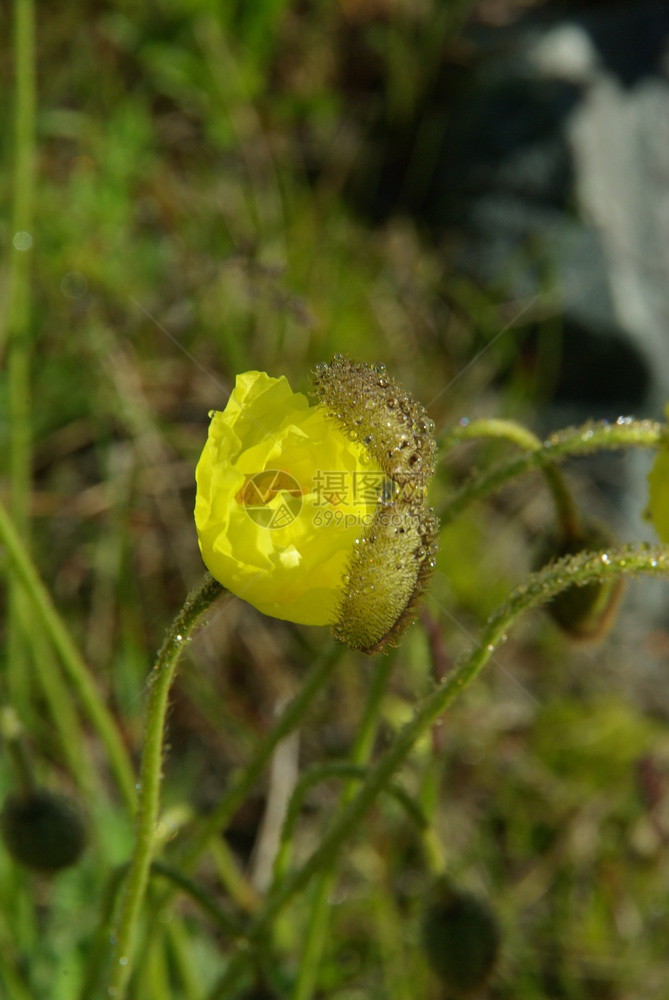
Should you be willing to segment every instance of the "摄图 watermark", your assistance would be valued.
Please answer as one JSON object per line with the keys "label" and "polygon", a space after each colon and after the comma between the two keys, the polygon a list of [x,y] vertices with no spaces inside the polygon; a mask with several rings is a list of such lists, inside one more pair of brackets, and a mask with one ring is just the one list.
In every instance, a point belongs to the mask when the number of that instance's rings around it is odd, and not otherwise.
{"label": "\u6444\u56fe watermark", "polygon": [[[300,515],[306,496],[310,495],[312,508],[316,508],[312,521],[316,527],[334,525],[346,527],[368,524],[374,515],[373,511],[380,504],[390,504],[400,493],[399,485],[380,471],[364,471],[318,470],[307,484],[301,484],[291,473],[281,469],[266,469],[248,476],[236,496],[237,502],[244,507],[248,516],[259,526],[272,529],[287,527]],[[273,502],[278,496],[279,502]]]}

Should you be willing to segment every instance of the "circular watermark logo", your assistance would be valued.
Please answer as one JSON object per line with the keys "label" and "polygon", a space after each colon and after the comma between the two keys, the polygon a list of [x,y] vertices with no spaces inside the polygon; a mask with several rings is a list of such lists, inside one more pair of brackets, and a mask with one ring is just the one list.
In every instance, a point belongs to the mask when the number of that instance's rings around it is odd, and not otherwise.
{"label": "circular watermark logo", "polygon": [[[297,480],[284,470],[270,469],[256,473],[248,478],[238,495],[238,499],[245,508],[247,515],[259,526],[271,529],[287,527],[297,518],[302,508],[303,492]],[[277,495],[281,498],[277,504],[269,504]]]}

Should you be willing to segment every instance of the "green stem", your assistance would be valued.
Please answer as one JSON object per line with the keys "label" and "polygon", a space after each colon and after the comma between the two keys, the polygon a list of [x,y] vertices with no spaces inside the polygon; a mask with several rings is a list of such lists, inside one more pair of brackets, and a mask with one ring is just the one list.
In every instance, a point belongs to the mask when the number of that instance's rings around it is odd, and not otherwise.
{"label": "green stem", "polygon": [[259,744],[249,762],[233,776],[227,791],[215,808],[200,820],[199,824],[180,860],[180,867],[185,870],[191,869],[205,850],[212,839],[218,837],[250,791],[267,765],[278,743],[293,731],[299,724],[316,694],[322,689],[329,679],[342,651],[342,646],[331,645],[317,659],[294,698],[290,701],[272,729]]}
{"label": "green stem", "polygon": [[[408,755],[415,743],[454,700],[481,672],[510,627],[522,613],[549,600],[566,587],[624,575],[643,573],[655,576],[669,576],[669,547],[625,547],[605,553],[584,553],[566,558],[531,576],[491,615],[476,646],[439,685],[428,694],[417,707],[414,716],[400,731],[391,745],[369,770],[367,779],[343,812],[330,823],[318,847],[303,865],[273,889],[248,929],[248,940],[255,942],[262,938],[284,907],[321,871],[330,867],[335,856]],[[246,967],[248,956],[245,950],[239,950],[232,956],[225,973],[211,991],[207,1000],[228,1000]]]}
{"label": "green stem", "polygon": [[23,529],[28,522],[25,503],[30,487],[30,391],[29,372],[30,293],[29,282],[32,244],[21,243],[21,237],[32,240],[35,166],[35,118],[36,96],[35,69],[35,21],[33,0],[14,0],[14,39],[15,73],[13,201],[12,226],[13,247],[11,252],[7,299],[9,346],[8,369],[9,415],[12,431],[10,442],[10,477],[12,485],[12,513]]}
{"label": "green stem", "polygon": [[240,939],[244,937],[244,929],[241,923],[230,913],[226,910],[208,893],[202,887],[179,871],[159,861],[154,860],[151,865],[150,870],[151,875],[159,875],[168,880],[177,888],[189,896],[206,913],[215,921],[219,928],[225,935],[234,939]]}
{"label": "green stem", "polygon": [[[277,884],[282,881],[287,871],[290,860],[290,843],[306,794],[314,785],[335,779],[351,779],[358,782],[364,780],[368,772],[364,766],[345,761],[334,761],[312,767],[301,776],[296,785],[290,800],[281,835],[281,847],[275,860],[273,881]],[[385,791],[402,806],[411,821],[423,837],[428,824],[427,819],[419,804],[399,784],[392,784]]]}
{"label": "green stem", "polygon": [[[335,870],[336,856],[334,853],[321,869],[315,886],[305,932],[305,940],[300,964],[293,993],[294,1000],[308,1000],[313,994],[326,941],[329,921],[329,901],[335,886],[336,874]],[[364,714],[350,756],[352,763],[361,767],[367,763],[371,755],[378,728],[380,707],[392,668],[394,657],[388,656],[377,660]],[[355,789],[355,779],[348,779],[341,792],[338,812],[342,811],[351,800]]]}
{"label": "green stem", "polygon": [[135,841],[117,921],[107,995],[121,1000],[125,995],[131,971],[136,930],[148,880],[154,845],[162,771],[164,728],[169,692],[179,658],[197,623],[223,591],[221,585],[207,574],[202,583],[192,591],[170,628],[159,652],[152,675],[146,718]]}
{"label": "green stem", "polygon": [[[503,439],[512,443],[526,452],[539,452],[543,446],[541,440],[529,430],[514,421],[499,419],[481,419],[453,428],[447,435],[447,444],[467,440],[485,438]],[[553,463],[540,467],[555,504],[557,518],[564,536],[568,538],[574,538],[578,532],[579,518],[578,512],[574,499],[564,478]]]}
{"label": "green stem", "polygon": [[568,457],[584,455],[601,449],[618,450],[630,447],[658,447],[666,437],[668,425],[650,421],[635,421],[628,418],[621,418],[614,424],[589,422],[577,428],[571,428],[554,433],[544,442],[539,450],[528,451],[522,456],[483,472],[472,481],[465,484],[451,499],[440,513],[442,528],[457,517],[469,504],[494,492],[515,478],[533,470],[543,470]]}
{"label": "green stem", "polygon": [[91,768],[85,746],[80,719],[66,681],[59,666],[58,661],[43,629],[32,628],[29,637],[34,673],[48,709],[53,730],[58,736],[64,760],[78,787],[92,800],[101,800],[104,794],[102,777],[96,769]]}
{"label": "green stem", "polygon": [[87,957],[84,977],[78,996],[80,1000],[89,1000],[96,995],[107,960],[113,917],[120,888],[127,873],[128,865],[124,864],[116,867],[110,872],[102,893],[99,898],[100,917],[93,939],[87,950]]}
{"label": "green stem", "polygon": [[16,576],[24,588],[31,601],[36,617],[44,627],[60,657],[68,678],[105,747],[113,771],[128,809],[134,809],[136,797],[134,772],[127,752],[112,716],[101,697],[84,661],[54,605],[49,593],[41,580],[19,535],[4,507],[0,504],[0,540],[4,545]]}
{"label": "green stem", "polygon": [[37,786],[31,761],[24,741],[22,725],[14,709],[9,706],[0,709],[0,735],[4,740],[7,752],[9,758],[22,794],[28,796],[35,792]]}
{"label": "green stem", "polygon": [[[267,765],[278,743],[292,732],[301,722],[309,706],[331,677],[333,670],[341,655],[343,646],[331,644],[318,656],[293,699],[289,702],[271,730],[261,740],[247,764],[233,775],[228,790],[214,809],[199,820],[182,851],[175,853],[174,862],[182,872],[191,871],[212,842],[219,839],[228,822],[245,799]],[[169,904],[173,896],[173,890],[168,890],[156,902],[153,915],[154,919],[147,933],[150,938],[160,915]]]}
{"label": "green stem", "polygon": [[[8,444],[8,457],[11,513],[24,538],[28,536],[32,459],[31,432],[30,338],[31,310],[30,290],[31,248],[33,221],[35,163],[35,117],[36,95],[35,72],[35,21],[33,0],[14,0],[14,53],[15,67],[13,197],[11,228],[12,243],[7,290],[7,334],[8,338],[7,381],[8,424],[11,429]],[[11,699],[24,717],[28,706],[28,672],[24,640],[29,628],[23,591],[16,580],[9,579],[7,600],[7,680]]]}

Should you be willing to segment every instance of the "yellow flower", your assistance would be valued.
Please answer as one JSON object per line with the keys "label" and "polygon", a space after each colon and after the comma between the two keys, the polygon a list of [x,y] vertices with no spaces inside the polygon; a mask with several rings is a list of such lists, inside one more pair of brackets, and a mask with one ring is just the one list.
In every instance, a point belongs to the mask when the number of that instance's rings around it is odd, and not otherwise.
{"label": "yellow flower", "polygon": [[304,394],[292,392],[286,377],[274,378],[254,370],[237,376],[236,385],[224,411],[213,414],[206,445],[196,470],[197,488],[195,516],[202,556],[209,571],[226,588],[270,616],[304,624],[325,625],[334,624],[347,562],[356,539],[376,507],[376,493],[361,503],[353,488],[365,480],[379,485],[384,478],[381,470],[369,463],[364,447],[348,438],[327,416],[322,406],[310,406]]}
{"label": "yellow flower", "polygon": [[364,651],[374,652],[399,636],[411,617],[432,565],[437,524],[425,502],[425,483],[434,471],[434,444],[425,411],[384,374],[382,366],[369,367],[338,357],[329,365],[318,365],[314,376],[320,403],[312,407],[304,395],[292,391],[285,377],[274,378],[256,370],[239,375],[225,410],[213,414],[206,444],[196,470],[197,488],[195,518],[201,552],[208,570],[223,586],[267,615],[303,624],[332,626],[336,638]]}

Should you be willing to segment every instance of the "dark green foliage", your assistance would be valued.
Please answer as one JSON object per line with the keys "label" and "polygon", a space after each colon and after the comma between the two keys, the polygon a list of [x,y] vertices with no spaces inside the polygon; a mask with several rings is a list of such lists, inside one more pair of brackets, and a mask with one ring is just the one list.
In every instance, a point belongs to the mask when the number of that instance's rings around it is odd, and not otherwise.
{"label": "dark green foliage", "polygon": [[13,858],[26,867],[47,872],[54,872],[72,865],[78,861],[86,845],[86,826],[82,815],[70,798],[44,790],[37,790],[30,794],[14,792],[7,795],[0,816],[0,828],[5,846]]}
{"label": "dark green foliage", "polygon": [[[623,581],[619,578],[599,581],[580,586],[568,587],[550,601],[546,608],[553,621],[574,641],[596,641],[602,638],[613,624],[623,588]],[[544,543],[536,559],[537,569],[561,557],[588,551],[601,551],[606,559],[606,549],[615,543],[609,532],[603,526],[586,523],[571,537],[553,536]]]}
{"label": "dark green foliage", "polygon": [[442,877],[433,884],[422,920],[422,939],[426,954],[433,969],[451,993],[458,997],[465,996],[480,988],[490,976],[494,968],[499,951],[500,933],[496,918],[487,904],[479,897],[454,887],[447,878]]}

